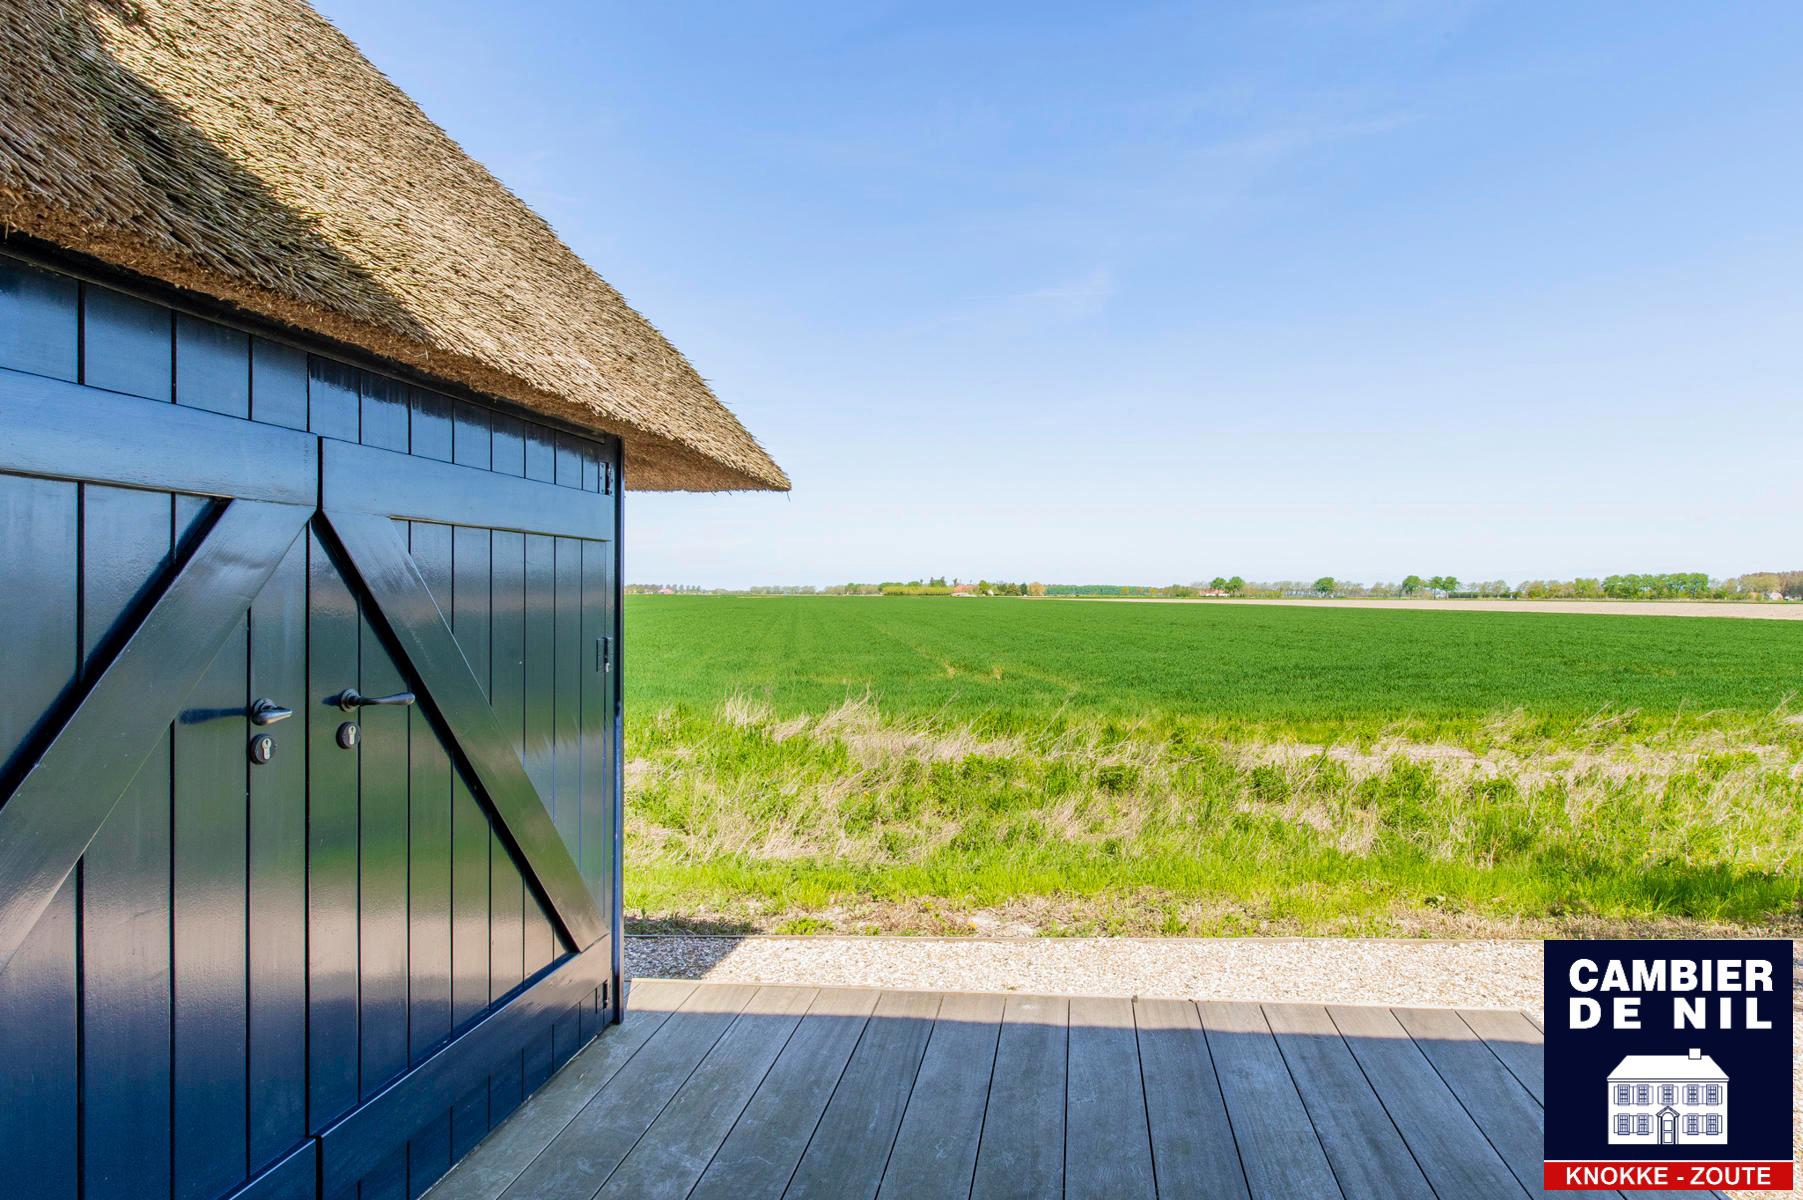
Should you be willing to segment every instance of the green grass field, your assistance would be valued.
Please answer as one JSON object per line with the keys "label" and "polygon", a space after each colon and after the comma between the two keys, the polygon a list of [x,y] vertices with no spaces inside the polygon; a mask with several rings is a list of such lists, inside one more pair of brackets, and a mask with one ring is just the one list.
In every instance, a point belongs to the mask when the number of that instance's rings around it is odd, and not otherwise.
{"label": "green grass field", "polygon": [[910,932],[1332,933],[1466,934],[1725,926],[1796,931],[1803,916],[1803,625],[1777,621],[1006,600],[634,597],[628,601],[628,909],[639,926]]}

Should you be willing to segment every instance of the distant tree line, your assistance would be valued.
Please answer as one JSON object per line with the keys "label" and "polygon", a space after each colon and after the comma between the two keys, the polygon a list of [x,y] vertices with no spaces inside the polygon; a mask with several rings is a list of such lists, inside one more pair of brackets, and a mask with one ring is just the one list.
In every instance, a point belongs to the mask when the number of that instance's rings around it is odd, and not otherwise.
{"label": "distant tree line", "polygon": [[1436,598],[1803,600],[1803,570],[1756,572],[1728,579],[1714,579],[1702,572],[1624,574],[1563,580],[1526,580],[1516,586],[1502,580],[1465,582],[1452,575],[1408,575],[1399,582],[1363,583],[1326,576],[1313,580],[1249,581],[1240,576],[1217,576],[1205,583],[1157,585],[1103,584],[1056,584],[933,577],[913,580],[827,585],[771,585],[729,589],[677,584],[627,584],[627,594],[942,596],[1185,598],[1213,596],[1244,597],[1409,597]]}

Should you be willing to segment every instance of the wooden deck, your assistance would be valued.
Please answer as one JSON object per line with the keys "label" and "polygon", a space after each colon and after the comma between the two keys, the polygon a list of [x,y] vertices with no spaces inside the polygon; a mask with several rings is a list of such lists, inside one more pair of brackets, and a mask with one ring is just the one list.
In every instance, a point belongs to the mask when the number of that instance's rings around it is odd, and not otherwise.
{"label": "wooden deck", "polygon": [[433,1200],[550,1200],[934,1197],[1235,1197],[1247,1200],[1515,1200],[1541,1194],[1541,1031],[1523,1013],[918,992],[642,981],[630,991],[630,1017],[581,1053],[429,1193]]}

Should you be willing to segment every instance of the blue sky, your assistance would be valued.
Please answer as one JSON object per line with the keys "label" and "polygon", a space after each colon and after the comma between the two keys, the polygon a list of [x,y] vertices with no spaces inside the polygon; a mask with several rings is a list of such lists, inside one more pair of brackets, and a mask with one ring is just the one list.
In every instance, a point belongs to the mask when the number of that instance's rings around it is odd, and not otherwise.
{"label": "blue sky", "polygon": [[1720,574],[1803,565],[1803,6],[1336,0],[1283,4],[660,3],[518,5],[328,0],[321,9],[680,347],[795,479],[793,495],[629,496],[628,577],[716,585],[953,576],[1156,583],[1213,577],[1394,579],[1411,572],[1491,579],[1690,569]]}

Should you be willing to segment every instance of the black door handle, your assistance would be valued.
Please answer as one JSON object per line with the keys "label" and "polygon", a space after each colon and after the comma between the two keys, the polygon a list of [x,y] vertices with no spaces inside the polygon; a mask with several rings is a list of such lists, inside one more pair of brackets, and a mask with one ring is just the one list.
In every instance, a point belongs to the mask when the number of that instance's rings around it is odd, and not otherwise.
{"label": "black door handle", "polygon": [[293,715],[293,711],[267,698],[260,698],[254,702],[249,711],[249,718],[253,724],[264,726],[274,724],[287,719]]}
{"label": "black door handle", "polygon": [[381,697],[366,697],[354,688],[347,688],[332,701],[344,711],[352,711],[365,706],[395,706],[404,707],[413,705],[417,699],[412,691],[404,691]]}

